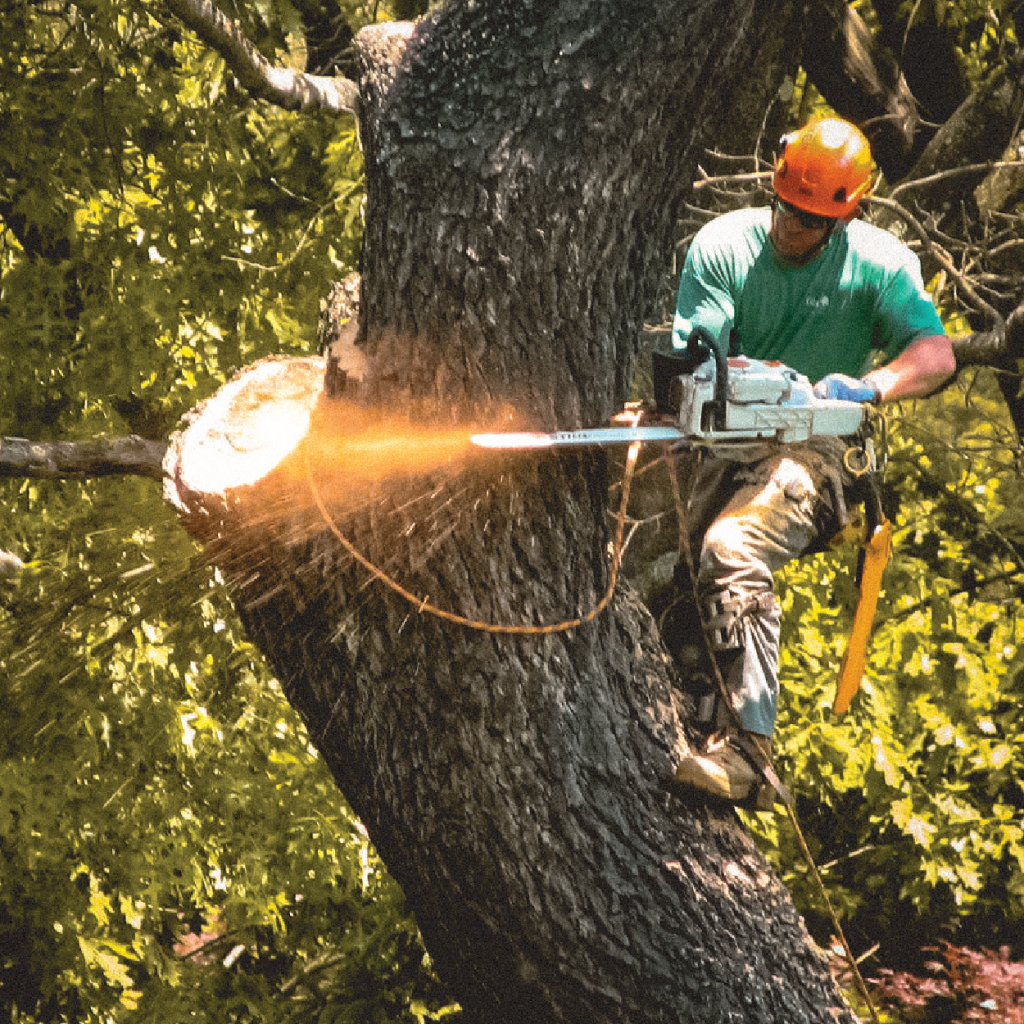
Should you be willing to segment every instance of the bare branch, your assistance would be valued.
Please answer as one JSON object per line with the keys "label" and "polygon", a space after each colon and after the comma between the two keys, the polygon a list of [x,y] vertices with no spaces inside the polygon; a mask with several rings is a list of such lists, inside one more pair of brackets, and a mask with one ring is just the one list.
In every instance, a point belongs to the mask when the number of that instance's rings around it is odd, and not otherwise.
{"label": "bare branch", "polygon": [[975,176],[980,172],[989,172],[1000,169],[1019,169],[1024,168],[1024,161],[988,161],[986,162],[960,166],[946,169],[924,177],[905,181],[892,188],[889,194],[889,198],[894,198],[903,192],[917,188],[925,188],[937,183],[954,179],[961,176]]}
{"label": "bare branch", "polygon": [[771,179],[773,171],[769,171],[710,176],[705,175],[693,183],[694,190],[719,185],[733,185],[762,184]]}
{"label": "bare branch", "polygon": [[166,0],[167,7],[206,43],[221,55],[242,86],[254,96],[286,109],[317,107],[333,112],[358,114],[359,86],[349,79],[306,74],[272,65],[245,36],[241,29],[208,0]]}
{"label": "bare branch", "polygon": [[19,438],[0,438],[0,477],[22,477],[51,479],[95,477],[113,475],[133,475],[156,479],[163,478],[162,462],[167,447],[165,443],[133,436],[76,442],[35,442]]}

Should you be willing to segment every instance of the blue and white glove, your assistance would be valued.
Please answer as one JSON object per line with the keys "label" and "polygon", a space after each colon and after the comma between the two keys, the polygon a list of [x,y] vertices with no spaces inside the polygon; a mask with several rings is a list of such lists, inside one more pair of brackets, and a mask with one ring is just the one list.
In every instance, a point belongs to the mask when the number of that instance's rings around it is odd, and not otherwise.
{"label": "blue and white glove", "polygon": [[848,401],[864,403],[873,403],[880,400],[880,392],[877,386],[869,381],[852,377],[844,374],[834,373],[826,376],[816,383],[813,388],[813,392],[816,397],[826,399],[838,399]]}

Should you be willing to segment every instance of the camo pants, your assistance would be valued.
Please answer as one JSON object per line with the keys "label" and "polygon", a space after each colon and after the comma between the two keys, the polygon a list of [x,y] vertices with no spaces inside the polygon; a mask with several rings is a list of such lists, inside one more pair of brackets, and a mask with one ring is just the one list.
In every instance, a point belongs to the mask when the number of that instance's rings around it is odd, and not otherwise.
{"label": "camo pants", "polygon": [[850,482],[842,471],[842,456],[848,445],[842,439],[817,439],[813,443],[765,446],[757,458],[741,463],[722,457],[707,458],[698,466],[691,488],[686,525],[695,562],[697,595],[706,621],[708,606],[724,609],[720,651],[735,651],[735,658],[718,656],[732,699],[739,721],[746,730],[771,737],[777,713],[780,612],[773,590],[773,574],[792,559],[830,539],[838,527],[835,490]]}

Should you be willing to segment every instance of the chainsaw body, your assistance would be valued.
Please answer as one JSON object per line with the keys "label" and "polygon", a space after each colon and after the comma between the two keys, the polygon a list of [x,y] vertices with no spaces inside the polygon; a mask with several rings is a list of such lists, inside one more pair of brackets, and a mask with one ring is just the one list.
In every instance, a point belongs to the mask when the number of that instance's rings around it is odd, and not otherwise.
{"label": "chainsaw body", "polygon": [[860,403],[816,397],[809,379],[783,364],[760,361],[740,356],[726,359],[727,372],[724,387],[719,385],[717,361],[710,357],[690,372],[673,377],[669,387],[669,400],[677,414],[677,425],[682,439],[705,444],[774,440],[782,442],[802,441],[814,435],[845,435],[855,433],[864,421],[865,409]]}

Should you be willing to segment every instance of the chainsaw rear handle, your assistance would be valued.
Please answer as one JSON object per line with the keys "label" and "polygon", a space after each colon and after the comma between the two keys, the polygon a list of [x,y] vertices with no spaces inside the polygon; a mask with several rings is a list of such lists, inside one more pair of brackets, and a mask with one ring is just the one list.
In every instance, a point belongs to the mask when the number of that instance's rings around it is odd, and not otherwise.
{"label": "chainsaw rear handle", "polygon": [[713,412],[716,429],[724,429],[728,379],[728,359],[724,346],[703,326],[697,325],[691,331],[681,355],[652,351],[652,372],[656,409],[658,413],[677,415],[680,411],[678,403],[672,396],[672,382],[680,376],[691,373],[710,358],[714,359],[716,368],[715,393]]}

